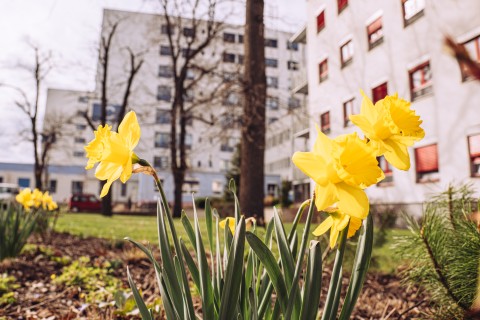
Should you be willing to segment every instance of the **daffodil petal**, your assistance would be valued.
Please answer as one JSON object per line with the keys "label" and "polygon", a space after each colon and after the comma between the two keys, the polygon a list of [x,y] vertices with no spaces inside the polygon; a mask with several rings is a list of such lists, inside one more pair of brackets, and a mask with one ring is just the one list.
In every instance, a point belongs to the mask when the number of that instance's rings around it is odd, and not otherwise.
{"label": "daffodil petal", "polygon": [[135,112],[131,111],[126,114],[124,118],[120,124],[118,130],[119,135],[122,136],[129,145],[129,149],[132,150],[137,145],[141,135],[141,131],[137,119]]}
{"label": "daffodil petal", "polygon": [[337,191],[334,184],[332,183],[328,183],[324,186],[317,184],[316,183],[315,190],[315,204],[317,208],[318,212],[319,211],[323,210],[335,203],[338,199],[337,195]]}
{"label": "daffodil petal", "polygon": [[391,139],[387,139],[389,140],[384,141],[387,147],[387,149],[384,155],[386,160],[398,169],[403,170],[408,170],[410,167],[410,158],[408,153],[408,149],[406,146]]}
{"label": "daffodil petal", "polygon": [[360,228],[362,224],[362,220],[355,217],[351,217],[350,220],[347,236],[347,238],[350,238],[355,235],[356,231]]}
{"label": "daffodil petal", "polygon": [[323,158],[317,154],[312,152],[295,152],[292,157],[293,163],[303,172],[317,183],[325,181],[326,177],[326,169],[325,171],[326,164]]}
{"label": "daffodil petal", "polygon": [[[129,161],[127,161],[123,170],[121,174],[120,179],[123,183],[127,183],[125,182],[131,177],[132,171],[132,166],[133,166],[131,161]],[[129,160],[132,158],[130,157],[129,157]]]}
{"label": "daffodil petal", "polygon": [[350,217],[349,215],[345,215],[341,218],[342,219],[338,221],[337,225],[337,229],[340,231],[344,229],[347,225],[350,219]]}
{"label": "daffodil petal", "polygon": [[362,219],[366,218],[369,212],[369,203],[368,198],[364,191],[360,188],[354,187],[347,184],[343,182],[336,184],[338,197],[338,208],[344,213],[357,218]]}
{"label": "daffodil petal", "polygon": [[332,227],[333,223],[333,218],[330,216],[329,216],[313,231],[313,235],[316,236],[320,236],[325,233]]}
{"label": "daffodil petal", "polygon": [[333,249],[337,241],[339,234],[339,230],[337,229],[335,224],[333,224],[331,229],[330,230],[330,248]]}
{"label": "daffodil petal", "polygon": [[103,187],[100,196],[101,198],[107,195],[109,190],[112,183],[120,177],[122,168],[120,166],[108,179],[106,183]]}
{"label": "daffodil petal", "polygon": [[313,149],[312,151],[317,154],[322,155],[327,155],[332,153],[334,142],[327,136],[322,132],[318,126],[319,125],[315,125],[317,133],[317,137],[314,144]]}

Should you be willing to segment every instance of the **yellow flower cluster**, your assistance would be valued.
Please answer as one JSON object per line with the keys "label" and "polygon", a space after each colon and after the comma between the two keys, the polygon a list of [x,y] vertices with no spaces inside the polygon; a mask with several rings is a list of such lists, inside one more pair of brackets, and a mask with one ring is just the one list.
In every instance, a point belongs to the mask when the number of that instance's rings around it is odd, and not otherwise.
{"label": "yellow flower cluster", "polygon": [[107,194],[112,183],[119,178],[124,183],[129,179],[132,173],[132,165],[138,162],[139,158],[133,151],[138,143],[141,133],[135,112],[129,111],[120,124],[117,132],[111,131],[112,127],[108,125],[103,126],[99,125],[97,131],[94,132],[95,137],[85,148],[88,161],[86,168],[87,170],[93,168],[96,163],[100,162],[95,171],[95,177],[101,180],[107,180],[107,183],[103,186],[100,197],[104,197]]}
{"label": "yellow flower cluster", "polygon": [[52,211],[58,208],[57,204],[52,198],[47,191],[43,193],[39,189],[34,189],[33,191],[29,188],[24,188],[16,197],[16,201],[23,205],[23,206],[28,212],[32,207],[37,209],[41,208],[46,211]]}
{"label": "yellow flower cluster", "polygon": [[295,165],[315,182],[315,203],[318,210],[327,212],[330,216],[313,232],[317,237],[330,229],[330,245],[332,249],[336,243],[339,233],[349,224],[348,237],[353,236],[369,213],[369,202],[364,190],[367,187],[380,181],[384,178],[383,172],[378,165],[377,157],[382,156],[395,167],[402,170],[408,170],[410,166],[410,161],[407,147],[424,137],[424,131],[420,126],[421,120],[410,107],[410,103],[400,98],[396,95],[388,96],[374,104],[362,91],[363,98],[360,114],[350,116],[351,121],[361,129],[366,138],[362,139],[355,133],[340,136],[332,140],[325,135],[317,128],[317,138],[311,152],[296,152],[292,159]]}
{"label": "yellow flower cluster", "polygon": [[[224,229],[228,226],[233,236],[235,233],[235,218],[231,217],[228,217],[223,220],[219,222],[219,224],[220,228]],[[256,223],[256,219],[252,217],[250,217],[245,219],[246,227],[247,230],[251,229]]]}

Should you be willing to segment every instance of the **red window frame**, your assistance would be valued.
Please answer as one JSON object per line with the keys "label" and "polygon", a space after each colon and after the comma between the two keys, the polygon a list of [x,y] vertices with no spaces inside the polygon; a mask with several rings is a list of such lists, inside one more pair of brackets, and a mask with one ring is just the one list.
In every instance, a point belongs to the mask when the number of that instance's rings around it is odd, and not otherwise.
{"label": "red window frame", "polygon": [[339,14],[348,6],[348,0],[337,0],[338,15]]}
{"label": "red window frame", "polygon": [[320,116],[321,131],[326,134],[328,134],[329,133],[331,129],[330,120],[330,111],[329,111],[322,113]]}
{"label": "red window frame", "polygon": [[322,12],[318,14],[316,18],[317,28],[317,33],[318,33],[325,28],[325,10],[322,11]]}
{"label": "red window frame", "polygon": [[375,47],[381,43],[383,42],[383,23],[381,15],[380,17],[379,17],[367,26],[367,34],[369,46],[369,50],[373,49]]}
{"label": "red window frame", "polygon": [[471,173],[471,177],[480,177],[480,134],[475,134],[477,135],[472,135],[467,137],[470,165]]}
{"label": "red window frame", "polygon": [[[466,49],[469,54],[470,58],[480,64],[480,35],[476,35],[478,36],[474,37],[467,41],[463,43],[464,48]],[[472,78],[467,67],[462,63],[460,63],[460,67],[462,75],[462,81],[468,80]]]}
{"label": "red window frame", "polygon": [[327,79],[328,77],[328,59],[324,59],[323,61],[319,63],[319,83]]}
{"label": "red window frame", "polygon": [[[402,9],[403,13],[404,25],[405,27],[412,23],[422,16],[423,16],[424,12],[425,4],[425,0],[402,0]],[[410,16],[408,17],[406,16],[407,12],[406,6],[408,2],[414,3],[415,7],[420,1],[423,1],[423,7],[420,9],[416,8],[416,12],[415,12]]]}
{"label": "red window frame", "polygon": [[350,115],[355,114],[355,111],[354,98],[344,102],[343,105],[344,124],[344,127],[347,127],[352,124],[349,118]]}
{"label": "red window frame", "polygon": [[384,98],[385,98],[386,95],[388,95],[388,83],[386,82],[372,88],[372,102],[375,103],[380,100]]}
{"label": "red window frame", "polygon": [[[411,96],[411,100],[413,101],[417,98],[426,94],[430,93],[432,88],[432,75],[429,61],[421,64],[409,71],[410,90]],[[418,85],[416,85],[415,76],[421,81]]]}
{"label": "red window frame", "polygon": [[[353,60],[354,51],[353,42],[352,40],[349,40],[340,46],[340,56],[341,64],[342,68],[346,66],[352,62]],[[344,52],[344,48],[346,49]],[[348,52],[348,56],[346,55]]]}
{"label": "red window frame", "polygon": [[417,178],[417,182],[431,182],[438,181],[438,178],[431,180],[426,181],[422,181],[423,176],[427,174],[435,173],[439,173],[438,156],[438,151],[437,144],[432,144],[426,146],[415,148],[415,159]]}
{"label": "red window frame", "polygon": [[379,186],[387,184],[392,186],[393,180],[393,172],[392,167],[388,161],[386,160],[384,156],[381,156],[377,158],[377,159],[379,167],[381,168],[384,173],[385,178],[377,184],[379,185]]}

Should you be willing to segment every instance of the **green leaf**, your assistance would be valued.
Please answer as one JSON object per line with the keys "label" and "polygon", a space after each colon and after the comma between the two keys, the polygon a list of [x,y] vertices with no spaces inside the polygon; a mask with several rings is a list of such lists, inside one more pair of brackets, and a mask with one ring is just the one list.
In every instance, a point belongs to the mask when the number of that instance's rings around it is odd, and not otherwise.
{"label": "green leaf", "polygon": [[133,293],[136,304],[139,310],[143,320],[153,320],[149,311],[143,299],[137,289],[129,271],[129,269],[127,266],[127,275],[128,281]]}
{"label": "green leaf", "polygon": [[219,314],[219,319],[233,319],[236,315],[236,308],[239,298],[241,284],[243,277],[245,238],[245,221],[244,217],[241,217],[240,222],[237,226],[233,242],[230,251],[225,275],[224,284],[221,297],[221,302]]}
{"label": "green leaf", "polygon": [[338,307],[338,301],[340,294],[340,290],[337,290],[338,286],[341,285],[342,278],[341,275],[344,252],[345,250],[346,238],[348,231],[349,223],[341,232],[339,236],[339,243],[337,249],[334,265],[332,272],[328,293],[322,316],[322,320],[327,320],[336,318],[337,311]]}
{"label": "green leaf", "polygon": [[288,301],[287,288],[281,271],[273,255],[266,245],[255,235],[250,232],[246,232],[246,238],[249,244],[263,265],[264,265],[270,279],[277,294],[278,300],[283,312],[285,313]]}
{"label": "green leaf", "polygon": [[308,260],[305,278],[303,296],[303,301],[300,319],[305,320],[315,320],[318,312],[321,292],[322,284],[322,255],[320,242],[316,241],[313,241],[309,251]]}
{"label": "green leaf", "polygon": [[184,227],[184,229],[188,237],[190,242],[196,251],[196,243],[195,232],[189,220],[184,211],[182,211],[181,221]]}
{"label": "green leaf", "polygon": [[353,265],[352,273],[342,309],[339,320],[348,320],[353,311],[365,280],[366,275],[371,258],[373,245],[373,218],[371,214],[363,222],[363,224],[359,238],[357,249]]}
{"label": "green leaf", "polygon": [[189,251],[182,239],[180,239],[181,244],[184,258],[193,280],[198,290],[200,291],[200,277],[198,268],[195,263],[195,262],[191,256]]}
{"label": "green leaf", "polygon": [[257,306],[256,297],[253,289],[251,288],[249,288],[248,295],[249,293],[250,311],[251,309],[250,314],[251,315],[250,319],[255,320],[259,319],[258,318],[257,315],[258,309],[257,311]]}
{"label": "green leaf", "polygon": [[159,288],[160,290],[160,294],[162,298],[162,301],[166,315],[168,320],[173,320],[180,319],[180,317],[176,314],[171,302],[171,298],[169,296],[167,291],[166,290],[166,285],[162,275],[160,278],[160,284]]}

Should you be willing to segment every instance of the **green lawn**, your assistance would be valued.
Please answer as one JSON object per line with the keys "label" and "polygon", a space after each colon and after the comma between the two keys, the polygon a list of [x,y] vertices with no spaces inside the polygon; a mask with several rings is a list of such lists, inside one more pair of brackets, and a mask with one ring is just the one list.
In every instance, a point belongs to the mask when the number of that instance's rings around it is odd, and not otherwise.
{"label": "green lawn", "polygon": [[[107,217],[97,214],[90,214],[68,213],[63,215],[57,220],[56,231],[67,232],[82,236],[91,236],[117,240],[121,240],[127,236],[138,241],[148,241],[153,244],[157,243],[156,217],[144,216],[131,216],[115,215],[112,217]],[[394,237],[408,232],[407,230],[393,229],[388,231],[386,238],[386,242],[380,247],[374,247],[371,266],[371,270],[389,273],[394,272],[401,262],[395,255],[391,247],[394,242]],[[185,239],[188,245],[187,237],[180,219],[175,219],[175,225],[178,235]],[[206,227],[201,219],[200,224],[203,238],[206,240]],[[292,224],[285,223],[285,227],[288,231]],[[299,225],[300,231],[304,225]],[[349,269],[347,261],[346,269]],[[353,254],[354,248],[351,249]],[[191,221],[193,225],[193,219]]]}

